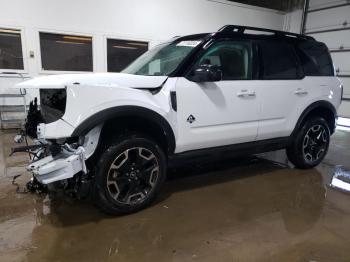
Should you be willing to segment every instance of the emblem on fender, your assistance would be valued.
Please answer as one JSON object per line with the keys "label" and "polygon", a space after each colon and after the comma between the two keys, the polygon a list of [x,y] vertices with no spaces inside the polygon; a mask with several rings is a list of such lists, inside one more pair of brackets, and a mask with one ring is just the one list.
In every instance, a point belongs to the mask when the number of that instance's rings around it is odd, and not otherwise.
{"label": "emblem on fender", "polygon": [[192,115],[191,115],[187,118],[187,122],[189,122],[191,124],[196,120],[194,116]]}

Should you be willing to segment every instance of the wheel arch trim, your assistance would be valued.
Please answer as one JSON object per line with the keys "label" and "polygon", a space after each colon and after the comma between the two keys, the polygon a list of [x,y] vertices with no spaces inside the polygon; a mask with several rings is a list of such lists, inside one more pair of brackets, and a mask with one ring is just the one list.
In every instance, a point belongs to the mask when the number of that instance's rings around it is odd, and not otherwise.
{"label": "wheel arch trim", "polygon": [[[303,122],[306,118],[310,112],[317,108],[324,108],[330,110],[333,114],[336,120],[337,114],[335,107],[329,102],[324,100],[321,101],[317,101],[309,105],[302,113],[299,118],[291,135],[291,137],[300,129]],[[335,130],[331,130],[332,133]]]}
{"label": "wheel arch trim", "polygon": [[174,153],[176,144],[174,132],[167,120],[163,116],[156,112],[147,108],[139,106],[118,106],[116,107],[108,108],[101,111],[91,116],[86,119],[80,124],[75,128],[71,136],[81,136],[87,134],[90,130],[96,126],[114,118],[123,117],[138,117],[150,121],[159,126],[162,130],[166,138],[168,147],[168,153]]}

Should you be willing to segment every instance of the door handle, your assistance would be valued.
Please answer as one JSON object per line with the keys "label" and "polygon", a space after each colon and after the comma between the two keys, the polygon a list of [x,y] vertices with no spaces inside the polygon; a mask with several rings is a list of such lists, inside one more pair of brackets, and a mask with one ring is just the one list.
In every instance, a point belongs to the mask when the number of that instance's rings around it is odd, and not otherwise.
{"label": "door handle", "polygon": [[308,91],[300,89],[297,89],[294,93],[297,95],[307,95],[308,93]]}
{"label": "door handle", "polygon": [[237,96],[241,98],[250,97],[255,97],[256,95],[257,94],[253,91],[243,90],[240,91],[242,92],[238,92],[237,95]]}

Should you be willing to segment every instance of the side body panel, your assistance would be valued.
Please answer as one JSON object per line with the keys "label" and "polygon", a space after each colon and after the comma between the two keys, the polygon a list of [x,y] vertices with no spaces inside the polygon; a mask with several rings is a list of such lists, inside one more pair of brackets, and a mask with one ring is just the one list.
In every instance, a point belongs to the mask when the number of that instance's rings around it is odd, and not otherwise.
{"label": "side body panel", "polygon": [[258,131],[258,140],[289,136],[292,132],[299,118],[303,112],[308,106],[317,101],[329,101],[336,109],[339,107],[341,99],[341,85],[339,81],[336,77],[312,77],[308,76],[300,80],[262,80],[260,88],[262,96],[261,101],[261,114]]}
{"label": "side body panel", "polygon": [[[170,90],[175,84],[176,79],[169,79],[160,91],[160,92],[154,95],[150,91],[135,89],[127,87],[98,86],[96,85],[67,85],[67,101],[65,113],[61,119],[55,122],[48,124],[43,127],[46,130],[42,130],[43,138],[49,139],[52,138],[63,138],[71,136],[76,128],[85,120],[103,110],[127,105],[128,106],[135,106],[151,110],[163,117],[169,124],[173,130],[176,130],[176,120],[175,113],[172,109],[170,103]],[[59,129],[57,125],[59,121],[63,122],[70,128]]]}
{"label": "side body panel", "polygon": [[[257,136],[261,95],[258,89],[260,85],[259,81],[240,80],[199,83],[192,82],[181,76],[176,83],[177,103],[177,130],[178,134],[176,151],[177,153],[185,151],[213,147],[241,143],[254,141]],[[242,96],[242,93],[250,93],[255,95],[247,96]],[[188,120],[191,115],[194,119],[192,122]]]}

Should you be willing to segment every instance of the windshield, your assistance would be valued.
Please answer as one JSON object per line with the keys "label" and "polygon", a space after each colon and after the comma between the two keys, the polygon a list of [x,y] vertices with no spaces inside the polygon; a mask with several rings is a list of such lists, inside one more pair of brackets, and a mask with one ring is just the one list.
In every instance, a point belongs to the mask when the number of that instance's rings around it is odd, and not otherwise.
{"label": "windshield", "polygon": [[128,66],[127,68],[122,71],[122,73],[134,74],[138,75],[161,76],[166,76],[173,72],[184,59],[202,40],[191,40],[189,41],[178,41],[170,43],[161,44],[152,49],[145,53]]}

